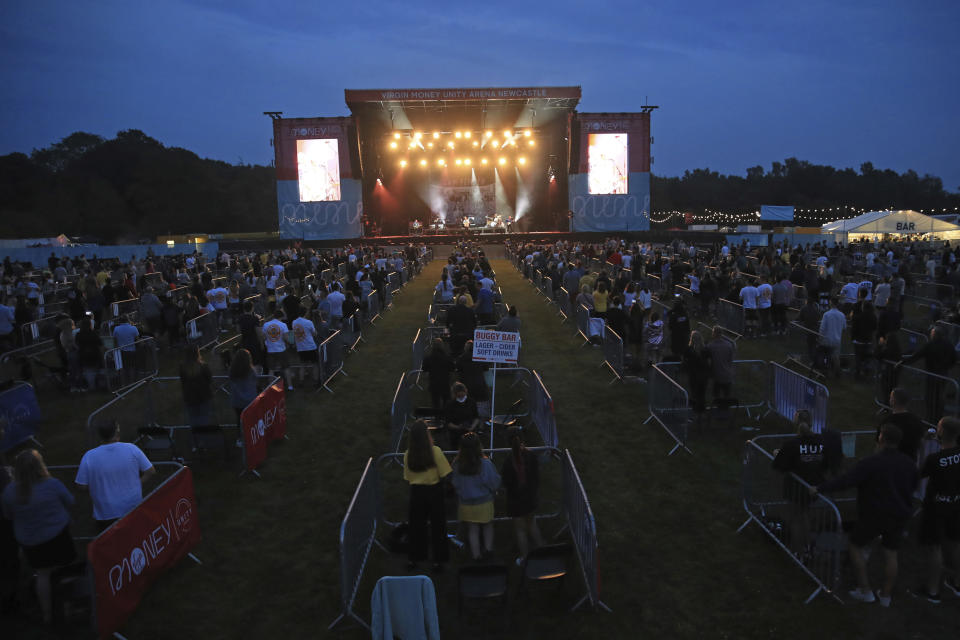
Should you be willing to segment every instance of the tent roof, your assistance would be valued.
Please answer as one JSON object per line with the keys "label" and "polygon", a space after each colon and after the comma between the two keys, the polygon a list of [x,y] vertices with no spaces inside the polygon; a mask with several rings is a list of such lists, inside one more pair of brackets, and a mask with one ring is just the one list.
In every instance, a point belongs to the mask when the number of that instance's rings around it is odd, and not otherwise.
{"label": "tent roof", "polygon": [[844,232],[865,233],[933,233],[955,231],[960,231],[960,225],[953,224],[912,210],[901,210],[899,211],[880,211],[868,212],[854,218],[835,221],[822,225],[821,230],[825,233],[840,233]]}

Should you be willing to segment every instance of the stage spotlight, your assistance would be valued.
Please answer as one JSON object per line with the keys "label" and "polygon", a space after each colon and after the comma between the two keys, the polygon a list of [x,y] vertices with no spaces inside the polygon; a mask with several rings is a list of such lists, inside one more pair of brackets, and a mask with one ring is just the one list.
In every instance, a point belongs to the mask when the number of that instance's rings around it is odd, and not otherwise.
{"label": "stage spotlight", "polygon": [[398,145],[397,144],[395,141],[391,141],[390,145],[389,145],[391,149],[396,149]]}
{"label": "stage spotlight", "polygon": [[518,162],[520,165],[524,165],[526,163],[526,159],[524,157],[520,157],[519,159],[518,157]]}
{"label": "stage spotlight", "polygon": [[401,138],[401,134],[399,132],[395,132],[394,135],[394,139],[400,140],[399,139]]}
{"label": "stage spotlight", "polygon": [[483,165],[487,165],[488,163],[488,161],[486,157],[482,158],[481,163]]}
{"label": "stage spotlight", "polygon": [[464,131],[464,137],[468,139],[470,139],[472,134],[471,133],[470,131],[466,131],[465,133]]}
{"label": "stage spotlight", "polygon": [[528,141],[529,146],[535,146],[535,141],[532,139]]}
{"label": "stage spotlight", "polygon": [[498,140],[494,139],[493,138],[490,142],[493,146],[497,146],[498,144]]}
{"label": "stage spotlight", "polygon": [[458,131],[455,132],[455,137],[459,139],[462,137],[462,132]]}
{"label": "stage spotlight", "polygon": [[505,138],[510,137],[511,133],[509,130],[505,130],[503,134]]}
{"label": "stage spotlight", "polygon": [[515,146],[516,146],[516,140],[513,138],[512,137],[509,141],[509,144]]}
{"label": "stage spotlight", "polygon": [[500,165],[505,165],[506,163],[506,158],[504,157],[500,157],[498,161]]}
{"label": "stage spotlight", "polygon": [[414,139],[417,140],[418,140],[422,137],[422,133],[420,132],[416,132],[414,135]]}
{"label": "stage spotlight", "polygon": [[455,164],[458,166],[462,165],[462,160],[459,158],[458,157],[455,161]]}
{"label": "stage spotlight", "polygon": [[421,159],[420,162],[420,166],[422,167],[426,167],[427,165],[427,160],[425,159]]}
{"label": "stage spotlight", "polygon": [[453,149],[455,148],[455,144],[453,141],[449,141],[448,143],[448,147],[451,149]]}
{"label": "stage spotlight", "polygon": [[464,160],[464,165],[469,166],[471,165],[471,160],[468,158]]}
{"label": "stage spotlight", "polygon": [[487,138],[492,137],[493,133],[492,131],[488,130],[484,133]]}
{"label": "stage spotlight", "polygon": [[434,132],[433,134],[433,138],[435,139],[439,139],[440,135],[440,133],[438,132]]}
{"label": "stage spotlight", "polygon": [[409,149],[413,149],[417,147],[417,143],[415,142],[411,142],[409,145]]}
{"label": "stage spotlight", "polygon": [[407,166],[407,161],[405,160],[401,160],[399,164],[401,168],[403,168]]}
{"label": "stage spotlight", "polygon": [[433,148],[434,145],[433,142],[428,142],[428,145],[426,145],[430,148]]}
{"label": "stage spotlight", "polygon": [[477,147],[479,146],[479,142],[477,141],[473,141],[473,147]]}
{"label": "stage spotlight", "polygon": [[441,158],[441,159],[438,160],[438,166],[445,166],[445,160]]}
{"label": "stage spotlight", "polygon": [[524,136],[527,137],[531,137],[532,134],[530,130],[525,130],[524,132]]}

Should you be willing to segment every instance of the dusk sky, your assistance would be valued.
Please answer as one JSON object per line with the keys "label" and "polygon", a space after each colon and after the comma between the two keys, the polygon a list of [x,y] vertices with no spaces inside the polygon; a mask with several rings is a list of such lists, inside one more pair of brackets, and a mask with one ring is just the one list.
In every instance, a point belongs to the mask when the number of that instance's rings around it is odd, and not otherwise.
{"label": "dusk sky", "polygon": [[957,0],[757,2],[488,2],[465,4],[427,1],[379,2],[125,1],[4,0],[0,5],[0,154],[44,147],[79,129],[112,138],[119,130],[136,128],[166,144],[225,161],[265,164],[271,160],[269,110],[283,111],[286,117],[345,116],[344,88],[382,88],[582,85],[581,111],[636,111],[644,102],[661,106],[652,119],[654,174],[677,175],[696,167],[743,175],[747,167],[795,157],[817,163],[857,168],[865,161],[900,172],[910,169],[943,177],[946,189],[960,192],[960,4]]}

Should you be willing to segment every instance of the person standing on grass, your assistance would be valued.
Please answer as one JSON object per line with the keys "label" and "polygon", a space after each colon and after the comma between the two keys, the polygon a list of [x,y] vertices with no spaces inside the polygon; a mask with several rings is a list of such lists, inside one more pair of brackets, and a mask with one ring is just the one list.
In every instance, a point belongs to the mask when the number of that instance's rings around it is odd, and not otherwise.
{"label": "person standing on grass", "polygon": [[840,372],[840,353],[843,333],[847,326],[847,321],[845,316],[838,307],[838,302],[837,298],[832,298],[830,309],[821,317],[819,330],[820,345],[828,354],[831,368],[835,370],[839,378]]}
{"label": "person standing on grass", "polygon": [[408,446],[403,459],[403,477],[411,486],[408,510],[409,534],[408,569],[415,569],[418,562],[428,560],[428,549],[432,548],[434,569],[439,571],[450,558],[446,535],[446,519],[442,481],[450,475],[451,467],[439,447],[433,444],[426,423],[418,419],[409,429]]}
{"label": "person standing on grass", "polygon": [[[494,496],[501,483],[501,479],[493,464],[483,453],[481,442],[476,433],[468,432],[461,440],[458,454],[453,464],[452,482],[458,497],[458,519],[468,524],[468,537],[472,560],[480,561],[484,554],[489,556],[493,553],[494,533],[493,525],[494,513]],[[483,550],[481,550],[481,529],[483,537]]]}
{"label": "person standing on grass", "polygon": [[920,542],[928,552],[928,566],[925,584],[913,594],[934,603],[940,603],[940,583],[945,555],[948,565],[952,565],[955,576],[953,580],[945,579],[943,585],[960,598],[960,581],[956,577],[960,572],[960,443],[960,418],[944,417],[938,422],[936,436],[940,440],[941,450],[927,456],[921,467],[920,476],[929,479],[923,504],[920,532]]}
{"label": "person standing on grass", "polygon": [[[856,572],[858,588],[848,592],[852,599],[867,603],[879,601],[882,607],[889,607],[898,571],[898,551],[906,525],[913,511],[912,498],[918,476],[915,462],[898,450],[903,433],[895,424],[887,424],[882,427],[879,439],[880,451],[858,462],[852,470],[809,490],[813,495],[857,486],[857,523],[849,538],[850,558]],[[884,583],[882,589],[875,594],[871,587],[867,571],[864,548],[877,537],[881,538],[885,559]]]}
{"label": "person standing on grass", "polygon": [[705,346],[710,356],[711,369],[710,373],[713,379],[713,401],[715,405],[717,400],[731,397],[734,374],[734,361],[736,348],[734,342],[724,335],[722,327],[715,325],[712,331],[712,340]]}
{"label": "person standing on grass", "polygon": [[539,461],[536,455],[527,449],[523,442],[522,429],[513,426],[507,433],[512,452],[502,465],[500,472],[507,499],[507,514],[512,518],[519,555],[516,561],[520,566],[530,550],[530,539],[536,549],[544,544],[536,521],[535,512],[538,505],[539,481]]}
{"label": "person standing on grass", "polygon": [[15,540],[19,543],[30,566],[36,571],[35,588],[42,613],[43,623],[48,624],[52,622],[51,574],[57,568],[72,563],[77,556],[69,529],[70,509],[76,501],[60,480],[51,477],[40,454],[33,448],[19,453],[15,459],[14,480],[5,487],[2,494],[2,510],[5,520],[12,521]]}

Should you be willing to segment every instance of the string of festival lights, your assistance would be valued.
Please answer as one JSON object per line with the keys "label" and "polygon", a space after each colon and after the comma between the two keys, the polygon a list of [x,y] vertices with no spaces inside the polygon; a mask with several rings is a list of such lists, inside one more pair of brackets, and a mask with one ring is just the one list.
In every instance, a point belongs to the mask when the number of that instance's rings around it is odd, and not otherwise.
{"label": "string of festival lights", "polygon": [[[654,223],[666,223],[676,218],[682,221],[692,220],[696,223],[716,222],[745,223],[759,221],[760,211],[754,210],[737,212],[721,211],[716,211],[705,209],[703,213],[682,212],[677,210],[669,211],[655,211],[650,213],[650,221]],[[891,206],[882,209],[857,207],[851,205],[817,208],[795,208],[796,218],[814,222],[828,222],[841,219],[850,219],[871,211],[893,211],[899,208]],[[917,212],[932,215],[959,212],[960,207],[948,208],[913,209]]]}

